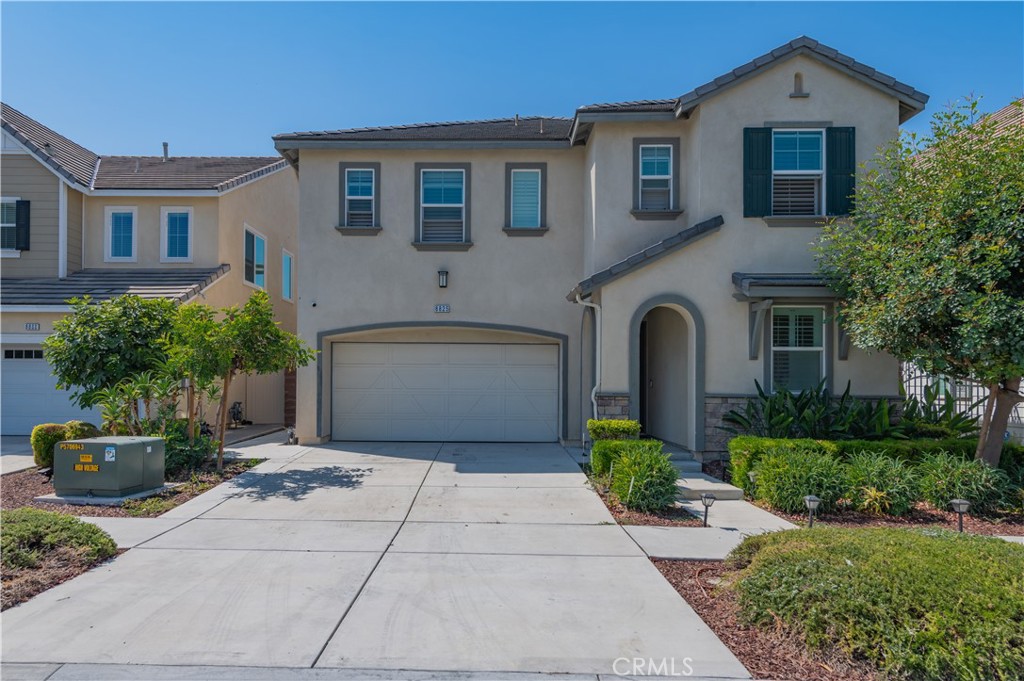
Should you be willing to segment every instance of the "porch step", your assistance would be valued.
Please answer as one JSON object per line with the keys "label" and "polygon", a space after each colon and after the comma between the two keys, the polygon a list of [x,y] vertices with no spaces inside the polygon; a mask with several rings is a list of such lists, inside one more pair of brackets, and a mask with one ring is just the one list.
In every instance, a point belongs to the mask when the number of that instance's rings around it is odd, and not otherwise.
{"label": "porch step", "polygon": [[680,473],[681,476],[685,476],[689,474],[698,473],[698,474],[702,472],[702,464],[698,461],[692,458],[677,458],[674,454],[670,459],[671,462]]}
{"label": "porch step", "polygon": [[677,498],[683,500],[699,500],[702,493],[713,493],[717,500],[742,500],[744,496],[742,490],[703,473],[685,473],[677,480]]}

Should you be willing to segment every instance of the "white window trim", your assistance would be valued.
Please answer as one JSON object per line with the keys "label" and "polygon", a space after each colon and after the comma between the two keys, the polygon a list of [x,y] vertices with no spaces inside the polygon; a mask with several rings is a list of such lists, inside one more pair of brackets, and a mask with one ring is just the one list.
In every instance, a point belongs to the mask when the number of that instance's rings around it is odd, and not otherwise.
{"label": "white window trim", "polygon": [[[371,223],[371,227],[377,224],[376,207],[376,173],[375,169],[370,167],[362,168],[353,167],[351,168],[345,168],[345,206],[344,225],[348,227],[352,226],[349,221],[349,202],[354,199],[359,200],[364,200],[369,199],[370,203]],[[353,171],[364,172],[371,172],[371,194],[368,196],[362,196],[354,197],[349,194],[349,189],[348,174]]]}
{"label": "white window trim", "polygon": [[[193,208],[188,206],[161,206],[160,221],[161,219],[161,236],[160,259],[160,263],[189,263],[193,262],[193,250],[196,231],[194,227],[194,223]],[[173,258],[168,256],[169,245],[168,240],[168,217],[170,213],[188,213],[188,253],[187,257],[177,257]]]}
{"label": "white window trim", "polygon": [[[774,384],[774,351],[821,352],[821,379],[828,379],[827,370],[828,365],[826,355],[827,339],[828,309],[823,305],[791,304],[780,303],[771,306],[769,321],[769,348],[768,355],[769,369],[768,376],[771,380],[770,392],[775,392],[776,388]],[[822,347],[798,347],[774,346],[774,312],[776,307],[792,309],[818,309],[822,311],[822,325],[821,329]],[[798,394],[800,390],[790,390],[793,394]]]}
{"label": "white window trim", "polygon": [[[104,207],[104,221],[105,225],[104,238],[104,262],[115,263],[119,262],[132,263],[137,262],[138,244],[138,211],[137,206],[108,206]],[[112,217],[113,213],[132,213],[132,253],[130,257],[113,257],[112,252]]]}
{"label": "white window trim", "polygon": [[[820,177],[819,193],[816,212],[813,216],[802,216],[806,217],[824,217],[826,210],[825,204],[826,190],[826,177],[825,168],[827,167],[826,132],[824,128],[781,128],[772,130],[770,156],[772,168],[772,180],[775,175],[799,177]],[[775,171],[774,167],[775,135],[780,132],[784,133],[797,132],[816,132],[821,134],[821,171],[794,170]],[[774,182],[770,182],[769,207],[774,205]],[[776,215],[772,213],[773,217],[801,217],[788,215]]]}
{"label": "white window trim", "polygon": [[[15,248],[4,248],[0,250],[0,258],[20,258],[21,251]],[[1,196],[0,201],[1,203],[16,202],[20,200],[20,197],[6,196]],[[15,220],[15,230],[17,223]],[[5,137],[6,133],[4,133]]]}
{"label": "white window trim", "polygon": [[[509,189],[511,195],[509,200],[512,201],[509,213],[509,227],[515,229],[536,229],[543,228],[542,219],[543,183],[543,171],[539,168],[515,168],[511,170],[510,181],[511,185]],[[517,225],[514,222],[515,208],[514,204],[515,188],[515,178],[517,173],[522,174],[534,174],[537,178],[537,199],[536,224],[527,226]]]}
{"label": "white window trim", "polygon": [[[286,249],[282,249],[282,298],[284,301],[294,303],[295,293],[295,285],[296,275],[295,271],[296,267],[296,258],[293,253]],[[284,296],[285,290],[284,256],[289,256],[291,263],[291,268],[289,273],[290,279],[288,283],[291,289],[290,291],[291,295],[288,297]]]}
{"label": "white window trim", "polygon": [[[676,205],[673,186],[673,177],[672,173],[674,165],[673,148],[672,144],[640,144],[638,153],[639,155],[638,162],[640,166],[638,176],[638,209],[643,210],[649,210],[643,207],[643,181],[646,179],[653,179],[668,180],[669,198],[669,209]],[[643,175],[643,150],[646,148],[667,148],[669,151],[669,175]]]}
{"label": "white window trim", "polygon": [[[462,236],[459,242],[430,242],[433,243],[466,243],[466,170],[462,168],[422,168],[420,171],[420,200],[419,241],[424,242],[423,231],[425,224],[425,209],[435,207],[459,207],[462,212]],[[459,172],[462,176],[462,202],[458,204],[449,203],[437,204],[428,204],[423,201],[425,189],[424,174],[427,172]]]}
{"label": "white window trim", "polygon": [[[262,233],[252,227],[247,223],[243,223],[243,237],[241,249],[242,255],[241,261],[242,263],[242,270],[243,282],[245,285],[258,290],[269,290],[269,274],[266,260],[267,258],[267,237]],[[264,272],[264,285],[261,286],[253,282],[248,281],[245,277],[245,232],[249,232],[258,238],[262,239],[264,243],[264,260],[263,264]],[[254,246],[254,259],[255,257],[255,244]]]}

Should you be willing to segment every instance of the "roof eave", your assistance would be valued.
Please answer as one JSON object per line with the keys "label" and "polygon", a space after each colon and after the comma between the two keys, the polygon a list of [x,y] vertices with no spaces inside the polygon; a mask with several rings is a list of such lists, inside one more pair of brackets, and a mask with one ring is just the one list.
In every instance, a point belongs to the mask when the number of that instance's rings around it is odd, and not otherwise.
{"label": "roof eave", "polygon": [[275,137],[275,148],[287,159],[290,153],[305,149],[402,149],[419,150],[442,149],[560,149],[569,148],[570,144],[569,138],[546,140],[451,140],[440,139],[434,140],[351,140],[295,138],[287,138]]}
{"label": "roof eave", "polygon": [[22,145],[35,160],[46,167],[64,181],[80,191],[87,192],[89,187],[81,181],[49,154],[41,149],[16,128],[5,120],[0,122],[0,127]]}

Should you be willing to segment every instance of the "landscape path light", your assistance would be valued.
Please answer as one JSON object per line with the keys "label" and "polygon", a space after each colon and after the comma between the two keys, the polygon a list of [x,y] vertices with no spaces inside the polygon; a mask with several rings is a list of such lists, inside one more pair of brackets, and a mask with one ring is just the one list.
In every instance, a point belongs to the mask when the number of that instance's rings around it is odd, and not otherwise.
{"label": "landscape path light", "polygon": [[749,480],[751,484],[751,490],[750,495],[753,500],[754,497],[754,489],[755,491],[758,476],[758,472],[755,470],[750,470],[747,474]]}
{"label": "landscape path light", "polygon": [[963,499],[951,499],[950,504],[954,512],[958,513],[958,531],[962,533],[963,531],[963,515],[969,510],[970,502]]}
{"label": "landscape path light", "polygon": [[808,527],[813,528],[815,514],[821,502],[820,498],[814,495],[808,495],[804,497],[804,502],[809,514],[808,519]]}
{"label": "landscape path light", "polygon": [[710,508],[716,500],[716,496],[712,493],[701,493],[700,500],[704,508],[703,526],[708,527],[708,513]]}

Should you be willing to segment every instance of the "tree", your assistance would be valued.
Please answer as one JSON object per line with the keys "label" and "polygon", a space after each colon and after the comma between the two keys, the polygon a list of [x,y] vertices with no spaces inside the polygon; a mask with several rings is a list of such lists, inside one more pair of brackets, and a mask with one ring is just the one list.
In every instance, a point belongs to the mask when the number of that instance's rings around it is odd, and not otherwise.
{"label": "tree", "polygon": [[994,466],[999,464],[1003,437],[1012,408],[1022,400],[1019,391],[1024,368],[1024,129],[1019,118],[1009,125],[998,125],[991,117],[978,120],[977,100],[969,100],[934,115],[929,137],[904,134],[877,152],[873,167],[860,178],[850,219],[833,221],[825,227],[818,249],[821,269],[839,295],[838,318],[859,346],[886,350],[901,360],[913,362],[928,372],[978,380],[989,387],[989,399],[982,420],[976,457]]}
{"label": "tree", "polygon": [[100,390],[113,387],[124,379],[143,372],[158,370],[166,357],[162,340],[171,328],[176,304],[166,299],[145,299],[132,295],[125,295],[95,304],[89,297],[69,300],[72,312],[54,323],[54,333],[43,342],[45,357],[52,367],[59,388],[72,390],[72,400],[83,408],[95,406]]}
{"label": "tree", "polygon": [[222,353],[216,354],[217,362],[224,362],[218,367],[222,378],[222,389],[217,436],[219,442],[217,465],[218,471],[223,470],[224,435],[226,430],[228,393],[232,378],[236,373],[253,374],[271,374],[309,364],[315,357],[315,352],[298,337],[279,328],[273,317],[273,309],[268,295],[263,291],[255,291],[242,309],[233,306],[224,310],[225,317],[213,341],[222,348]]}
{"label": "tree", "polygon": [[216,311],[207,305],[194,303],[178,307],[172,324],[172,328],[165,341],[168,368],[177,376],[188,379],[186,398],[189,440],[194,442],[197,413],[199,409],[199,402],[196,398],[197,390],[202,394],[201,387],[209,385],[222,376],[231,362],[231,348],[222,341],[222,325],[216,318]]}

